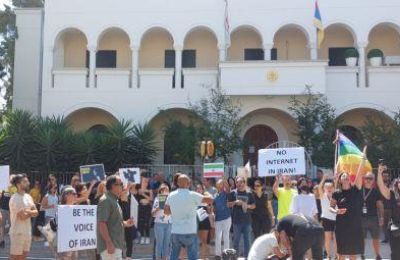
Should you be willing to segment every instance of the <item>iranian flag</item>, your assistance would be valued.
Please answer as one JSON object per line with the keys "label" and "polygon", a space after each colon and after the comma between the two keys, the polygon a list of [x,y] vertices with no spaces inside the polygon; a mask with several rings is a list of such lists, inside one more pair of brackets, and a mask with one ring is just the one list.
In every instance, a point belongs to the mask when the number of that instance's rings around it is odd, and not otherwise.
{"label": "iranian flag", "polygon": [[224,163],[204,163],[203,170],[203,177],[206,178],[222,178],[224,175]]}

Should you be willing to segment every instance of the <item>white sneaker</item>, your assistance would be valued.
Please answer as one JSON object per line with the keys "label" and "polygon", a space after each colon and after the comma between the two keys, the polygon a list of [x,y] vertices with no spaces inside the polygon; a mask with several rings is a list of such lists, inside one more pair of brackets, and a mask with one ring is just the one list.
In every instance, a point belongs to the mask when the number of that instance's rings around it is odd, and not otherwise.
{"label": "white sneaker", "polygon": [[49,247],[49,242],[45,241],[47,242],[44,242],[44,246],[47,247]]}
{"label": "white sneaker", "polygon": [[145,237],[141,237],[140,239],[140,243],[141,245],[145,244]]}
{"label": "white sneaker", "polygon": [[150,243],[150,239],[151,238],[147,237],[145,239],[145,244],[149,245]]}

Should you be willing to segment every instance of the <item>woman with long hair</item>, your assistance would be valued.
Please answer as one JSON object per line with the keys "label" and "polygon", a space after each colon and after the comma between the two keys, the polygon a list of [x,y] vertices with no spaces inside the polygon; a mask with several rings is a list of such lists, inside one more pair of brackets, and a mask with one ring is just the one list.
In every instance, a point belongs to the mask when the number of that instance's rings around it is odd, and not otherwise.
{"label": "woman with long hair", "polygon": [[390,206],[392,210],[392,213],[388,229],[389,231],[389,237],[391,252],[391,259],[400,259],[400,178],[394,180],[391,190],[385,184],[382,175],[385,170],[386,170],[386,166],[380,165],[378,169],[378,174],[377,183],[380,191],[384,198],[389,201]]}
{"label": "woman with long hair", "polygon": [[361,221],[362,217],[363,196],[362,195],[362,171],[366,160],[366,147],[364,147],[363,157],[357,172],[354,183],[351,182],[350,175],[346,172],[339,174],[337,182],[338,184],[339,190],[333,194],[330,205],[331,206],[330,211],[336,214],[336,228],[335,232],[337,244],[337,250],[340,260],[348,257],[351,259],[356,259],[358,255],[362,254],[364,241]]}
{"label": "woman with long hair", "polygon": [[[211,224],[208,215],[211,214],[211,206],[206,204],[202,204],[198,209],[198,211],[205,211],[207,216],[206,218],[202,219],[198,219],[199,224],[198,225],[198,237],[200,241],[200,258],[206,258],[209,254],[209,250],[208,241],[209,233],[211,229]],[[195,190],[196,192],[206,196],[212,196],[205,191],[205,187],[201,184],[200,183],[196,185]]]}
{"label": "woman with long hair", "polygon": [[170,215],[164,215],[164,207],[166,199],[170,192],[168,185],[164,184],[161,184],[158,190],[158,194],[154,201],[152,212],[152,214],[155,219],[154,229],[156,242],[156,260],[165,260],[169,257],[170,253],[170,241],[172,224]]}
{"label": "woman with long hair", "polygon": [[148,182],[149,184],[148,178],[144,177],[143,176],[141,185],[138,188],[137,193],[135,197],[139,204],[138,209],[139,213],[138,220],[138,229],[141,235],[140,244],[150,244],[150,235],[151,219],[151,215],[153,195],[152,191],[148,189]]}
{"label": "woman with long hair", "polygon": [[262,235],[270,232],[272,227],[274,224],[274,217],[272,205],[271,201],[268,195],[263,188],[263,183],[259,180],[254,181],[254,188],[253,195],[255,200],[256,208],[251,212],[252,218],[252,228],[255,239]]}
{"label": "woman with long hair", "polygon": [[[123,219],[125,221],[132,219],[136,222],[137,221],[134,216],[131,215],[131,200],[132,200],[130,192],[131,186],[133,186],[136,184],[128,184],[121,194],[120,198],[118,201],[122,211]],[[131,227],[125,227],[124,231],[126,246],[126,258],[124,259],[128,260],[132,259],[133,247],[133,239],[134,241],[136,235],[135,232],[135,227],[133,226]]]}
{"label": "woman with long hair", "polygon": [[[73,187],[68,185],[64,187],[61,197],[60,202],[61,205],[67,205],[71,206],[75,204],[77,200],[77,194],[74,188]],[[72,251],[68,252],[56,253],[56,259],[59,260],[76,260],[80,259],[79,256],[79,251]],[[58,246],[57,245],[56,240],[55,243],[54,247]]]}
{"label": "woman with long hair", "polygon": [[[327,182],[327,177],[328,176],[324,175],[318,187],[318,191],[320,195],[321,205],[321,218],[325,236],[325,249],[327,253],[328,259],[335,259],[337,250],[336,247],[335,229],[336,225],[336,214],[330,211],[330,202],[333,196],[333,193],[335,188],[333,182]],[[333,253],[332,251],[331,244],[333,241]]]}

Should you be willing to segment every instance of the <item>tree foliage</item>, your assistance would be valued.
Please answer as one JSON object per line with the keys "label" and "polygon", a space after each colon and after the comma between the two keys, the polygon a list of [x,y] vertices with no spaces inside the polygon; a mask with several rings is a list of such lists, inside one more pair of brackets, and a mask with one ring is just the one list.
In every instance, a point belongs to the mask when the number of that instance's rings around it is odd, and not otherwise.
{"label": "tree foliage", "polygon": [[179,164],[190,165],[194,164],[195,159],[196,143],[196,129],[192,123],[187,126],[180,121],[176,120],[172,120],[165,126],[164,131],[164,163],[169,164]]}
{"label": "tree foliage", "polygon": [[311,155],[312,160],[315,165],[322,167],[333,167],[334,162],[335,146],[331,143],[334,139],[336,130],[339,123],[335,115],[335,110],[328,102],[326,97],[320,94],[312,93],[311,88],[307,86],[304,98],[292,97],[290,103],[289,110],[294,114],[298,127],[297,131],[295,133],[299,139],[299,144],[304,147]]}
{"label": "tree foliage", "polygon": [[379,159],[384,159],[388,167],[398,169],[400,168],[400,111],[395,113],[394,120],[388,120],[387,116],[385,116],[383,112],[378,116],[378,119],[367,116],[364,125],[361,129],[363,136],[365,141],[368,146],[368,157],[373,165],[377,165]]}
{"label": "tree foliage", "polygon": [[157,152],[154,130],[147,124],[141,125],[122,120],[107,127],[105,133],[87,132],[74,133],[65,119],[58,117],[45,118],[33,117],[29,112],[18,110],[7,112],[4,117],[4,125],[0,132],[0,164],[9,164],[14,171],[29,171],[38,170],[47,172],[54,171],[77,171],[80,165],[99,163],[104,163],[106,170],[113,171],[127,164],[144,164],[151,163]]}
{"label": "tree foliage", "polygon": [[242,148],[243,146],[240,134],[241,133],[242,125],[240,119],[241,105],[233,100],[230,96],[226,95],[219,87],[215,88],[210,88],[208,98],[204,98],[195,104],[190,104],[190,108],[202,121],[202,125],[198,132],[198,141],[208,139],[214,141],[216,157],[223,158],[225,163],[228,163],[230,156],[235,152]]}

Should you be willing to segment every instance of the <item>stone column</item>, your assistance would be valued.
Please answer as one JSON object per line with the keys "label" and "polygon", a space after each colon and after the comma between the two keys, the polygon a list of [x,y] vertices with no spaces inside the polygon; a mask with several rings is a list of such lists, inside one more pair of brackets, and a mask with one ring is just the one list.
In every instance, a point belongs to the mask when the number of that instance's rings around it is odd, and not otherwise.
{"label": "stone column", "polygon": [[361,88],[365,88],[366,86],[366,66],[365,53],[365,49],[368,43],[364,42],[360,42],[356,45],[358,45],[357,50],[358,48],[359,58],[358,62],[359,70],[359,87]]}
{"label": "stone column", "polygon": [[308,46],[308,47],[310,51],[310,56],[311,60],[317,60],[318,58],[318,52],[317,43],[310,43]]}
{"label": "stone column", "polygon": [[88,46],[89,54],[90,54],[89,61],[89,87],[92,88],[96,87],[95,79],[96,67],[96,57],[97,47],[95,46]]}
{"label": "stone column", "polygon": [[131,80],[131,88],[139,88],[138,80],[139,60],[139,46],[131,46],[132,54],[132,61]]}
{"label": "stone column", "polygon": [[182,76],[182,54],[183,46],[179,45],[174,45],[175,55],[175,88],[181,88]]}
{"label": "stone column", "polygon": [[219,62],[223,62],[227,60],[227,46],[224,44],[222,44],[218,46],[219,50]]}
{"label": "stone column", "polygon": [[271,61],[271,51],[274,45],[275,44],[271,44],[271,43],[269,44],[265,44],[263,45],[264,55],[264,60],[267,61]]}

